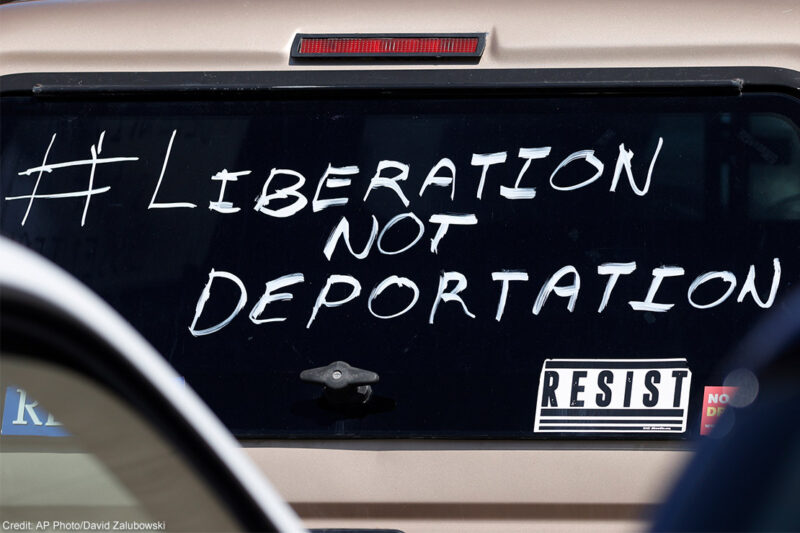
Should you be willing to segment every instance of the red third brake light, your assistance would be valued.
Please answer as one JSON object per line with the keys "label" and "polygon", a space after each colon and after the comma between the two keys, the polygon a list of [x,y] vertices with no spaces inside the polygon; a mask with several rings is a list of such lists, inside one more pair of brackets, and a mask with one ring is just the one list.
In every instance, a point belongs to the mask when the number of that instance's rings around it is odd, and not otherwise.
{"label": "red third brake light", "polygon": [[300,49],[300,54],[396,54],[441,53],[445,54],[458,53],[473,53],[477,50],[478,38],[471,38],[305,38],[301,40]]}
{"label": "red third brake light", "polygon": [[456,35],[298,35],[292,48],[292,56],[296,58],[397,57],[439,58],[444,57],[481,57],[484,45],[484,34],[458,34]]}

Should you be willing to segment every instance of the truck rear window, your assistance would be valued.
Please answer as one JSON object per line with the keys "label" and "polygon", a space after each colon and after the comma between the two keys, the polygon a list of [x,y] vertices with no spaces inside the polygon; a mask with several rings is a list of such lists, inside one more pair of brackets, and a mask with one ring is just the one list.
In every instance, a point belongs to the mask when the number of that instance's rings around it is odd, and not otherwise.
{"label": "truck rear window", "polygon": [[[30,247],[64,267],[107,300],[153,344],[239,437],[688,438],[700,433],[707,402],[706,388],[723,385],[717,365],[747,330],[786,295],[800,274],[796,236],[800,227],[800,147],[797,100],[784,94],[544,97],[515,93],[330,93],[201,100],[133,97],[52,99],[17,96],[2,98],[0,220],[3,234]],[[378,375],[369,395],[352,385],[350,397],[300,379],[301,372],[340,361]]]}

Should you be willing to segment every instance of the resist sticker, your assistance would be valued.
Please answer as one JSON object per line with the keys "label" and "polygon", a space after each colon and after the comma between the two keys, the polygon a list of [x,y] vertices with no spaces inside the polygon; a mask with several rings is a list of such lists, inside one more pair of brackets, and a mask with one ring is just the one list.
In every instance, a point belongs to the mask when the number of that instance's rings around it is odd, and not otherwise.
{"label": "resist sticker", "polygon": [[687,411],[691,381],[691,373],[686,359],[549,359],[544,362],[540,378],[534,428],[535,432],[603,433],[611,432],[662,433],[681,433],[686,431]]}
{"label": "resist sticker", "polygon": [[700,435],[706,435],[710,434],[714,426],[726,408],[730,400],[736,392],[739,387],[713,386],[706,386],[704,389],[703,410],[701,418]]}

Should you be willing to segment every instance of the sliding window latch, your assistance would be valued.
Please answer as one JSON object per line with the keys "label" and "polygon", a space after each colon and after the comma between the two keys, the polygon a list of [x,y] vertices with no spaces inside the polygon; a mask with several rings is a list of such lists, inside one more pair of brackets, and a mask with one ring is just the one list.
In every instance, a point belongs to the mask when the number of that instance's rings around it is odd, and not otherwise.
{"label": "sliding window latch", "polygon": [[319,384],[323,386],[323,393],[326,399],[333,404],[342,404],[365,403],[370,399],[372,392],[371,385],[379,381],[379,375],[374,372],[353,367],[344,361],[335,361],[329,365],[305,370],[300,373],[300,379],[306,382]]}

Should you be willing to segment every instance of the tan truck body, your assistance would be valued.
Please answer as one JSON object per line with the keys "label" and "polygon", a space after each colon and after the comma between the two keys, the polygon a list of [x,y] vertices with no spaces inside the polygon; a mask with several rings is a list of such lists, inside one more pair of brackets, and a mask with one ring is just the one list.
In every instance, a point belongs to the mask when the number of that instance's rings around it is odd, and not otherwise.
{"label": "tan truck body", "polygon": [[[800,7],[796,2],[767,0],[759,2],[635,1],[484,2],[424,1],[391,2],[358,0],[330,2],[230,0],[87,1],[63,2],[42,0],[7,4],[0,7],[0,71],[2,75],[37,72],[260,71],[355,69],[440,69],[443,63],[432,62],[384,64],[291,65],[288,56],[296,33],[486,32],[486,50],[478,64],[444,65],[448,69],[746,66],[781,67],[800,71]],[[310,527],[398,528],[406,532],[613,531],[641,529],[692,452],[682,443],[634,442],[365,440],[361,441],[244,441],[244,448]]]}

